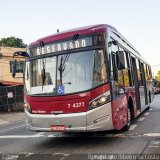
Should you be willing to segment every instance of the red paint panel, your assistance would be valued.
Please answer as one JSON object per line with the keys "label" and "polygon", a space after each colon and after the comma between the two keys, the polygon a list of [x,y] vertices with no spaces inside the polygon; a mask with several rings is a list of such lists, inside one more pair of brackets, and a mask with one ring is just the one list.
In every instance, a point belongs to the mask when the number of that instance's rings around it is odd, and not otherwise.
{"label": "red paint panel", "polygon": [[31,107],[32,113],[37,114],[53,114],[67,113],[71,113],[84,112],[88,111],[88,102],[95,98],[109,90],[110,88],[109,84],[107,84],[102,86],[101,86],[91,91],[83,93],[76,94],[63,96],[49,97],[33,97],[25,95],[25,99],[27,102]]}
{"label": "red paint panel", "polygon": [[88,102],[87,98],[82,98],[78,99],[66,100],[58,101],[54,101],[46,102],[48,101],[31,102],[32,109],[32,113],[40,113],[44,114],[57,113],[57,114],[62,113],[68,113],[83,112],[87,111],[88,106]]}
{"label": "red paint panel", "polygon": [[122,95],[118,97],[114,100],[112,102],[112,116],[114,128],[119,130],[123,128],[127,123],[127,117],[128,105],[126,95],[124,95],[126,94]]}
{"label": "red paint panel", "polygon": [[39,41],[44,41],[42,42],[47,43],[60,40],[65,39],[72,37],[73,37],[74,34],[85,35],[91,34],[99,32],[105,32],[107,29],[107,27],[111,27],[111,26],[104,24],[99,24],[101,25],[96,25],[84,27],[79,28],[71,30],[65,31],[66,32],[57,33],[53,35],[39,39],[35,42],[31,43],[30,46],[34,45],[39,44]]}

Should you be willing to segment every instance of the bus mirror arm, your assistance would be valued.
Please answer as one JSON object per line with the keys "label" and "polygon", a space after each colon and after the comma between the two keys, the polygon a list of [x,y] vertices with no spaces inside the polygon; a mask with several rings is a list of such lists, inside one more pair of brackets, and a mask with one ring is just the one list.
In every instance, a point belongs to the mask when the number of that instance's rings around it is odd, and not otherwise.
{"label": "bus mirror arm", "polygon": [[108,47],[111,47],[112,43],[114,45],[118,45],[118,42],[115,40],[108,42]]}

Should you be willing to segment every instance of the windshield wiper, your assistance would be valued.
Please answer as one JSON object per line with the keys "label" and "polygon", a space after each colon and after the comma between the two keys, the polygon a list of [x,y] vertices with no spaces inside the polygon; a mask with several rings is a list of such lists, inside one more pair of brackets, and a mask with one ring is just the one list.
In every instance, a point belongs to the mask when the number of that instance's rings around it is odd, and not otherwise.
{"label": "windshield wiper", "polygon": [[[42,67],[41,71],[42,85],[42,89],[43,91],[44,82],[45,84],[46,74],[46,63],[44,59],[42,57]],[[42,47],[44,47],[44,42],[42,41],[40,41],[40,54],[42,54]]]}
{"label": "windshield wiper", "polygon": [[[64,71],[66,67],[66,64],[69,59],[70,55],[70,53],[67,54],[62,56],[61,58],[60,67],[59,65],[58,69],[60,72],[60,83],[62,86],[62,74]],[[73,45],[78,38],[79,36],[79,34],[75,34],[72,39],[72,43]],[[69,51],[69,48],[68,49]]]}
{"label": "windshield wiper", "polygon": [[62,85],[62,73],[64,72],[66,65],[67,60],[68,61],[70,54],[67,54],[61,57],[60,65],[58,69],[60,72],[60,85]]}
{"label": "windshield wiper", "polygon": [[45,69],[46,71],[45,67],[44,60],[42,60],[42,65],[43,63],[42,68],[41,74],[42,80],[42,91],[43,89],[44,84],[45,82],[46,77],[46,73]]}

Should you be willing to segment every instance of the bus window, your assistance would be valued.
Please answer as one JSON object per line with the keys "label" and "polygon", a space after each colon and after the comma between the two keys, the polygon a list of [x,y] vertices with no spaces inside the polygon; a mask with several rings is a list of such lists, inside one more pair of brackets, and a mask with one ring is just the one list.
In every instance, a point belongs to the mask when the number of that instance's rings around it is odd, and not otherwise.
{"label": "bus window", "polygon": [[130,68],[130,64],[129,57],[127,52],[125,52],[124,51],[120,46],[119,49],[121,51],[123,51],[124,53],[125,67],[125,69],[123,69],[124,82],[124,86],[127,87],[132,86],[131,73]]}
{"label": "bus window", "polygon": [[118,73],[118,78],[117,82],[119,87],[124,87],[123,74],[122,70],[118,70],[117,73],[118,71],[117,75]]}
{"label": "bus window", "polygon": [[148,74],[148,80],[151,80],[152,76],[150,66],[146,65],[147,66]]}
{"label": "bus window", "polygon": [[145,67],[145,71],[146,75],[149,75],[148,70],[148,65],[146,63]]}
{"label": "bus window", "polygon": [[131,66],[130,55],[127,51],[126,53],[125,51],[126,55],[127,67],[129,79],[129,86],[133,86],[133,81],[131,73]]}
{"label": "bus window", "polygon": [[144,74],[146,81],[148,78],[147,69],[147,65],[145,63],[143,64],[144,70]]}
{"label": "bus window", "polygon": [[142,72],[141,71],[140,61],[136,59],[136,64],[138,77],[138,82],[139,86],[143,86]]}
{"label": "bus window", "polygon": [[151,81],[152,75],[151,68],[152,67],[148,66],[149,76]]}
{"label": "bus window", "polygon": [[127,52],[122,49],[124,48],[119,47],[119,51],[122,51],[124,54],[124,59],[125,69],[123,69],[123,75],[124,83],[124,87],[127,87],[132,86],[132,81],[131,77],[130,64],[129,56]]}
{"label": "bus window", "polygon": [[116,53],[118,50],[118,46],[113,44],[109,47],[110,57],[109,56],[111,63],[110,62],[111,75],[111,79],[114,79],[112,80],[117,81],[117,70],[116,57]]}

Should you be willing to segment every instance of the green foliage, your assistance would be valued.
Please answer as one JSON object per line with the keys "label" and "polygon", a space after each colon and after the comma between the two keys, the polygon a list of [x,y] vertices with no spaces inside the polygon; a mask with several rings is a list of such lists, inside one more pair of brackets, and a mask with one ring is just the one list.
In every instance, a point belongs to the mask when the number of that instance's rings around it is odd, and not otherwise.
{"label": "green foliage", "polygon": [[2,38],[0,41],[0,46],[9,47],[26,48],[27,46],[23,41],[22,39],[14,37],[8,37],[6,38]]}
{"label": "green foliage", "polygon": [[159,81],[160,81],[160,71],[158,71],[156,76],[155,77],[156,80]]}

